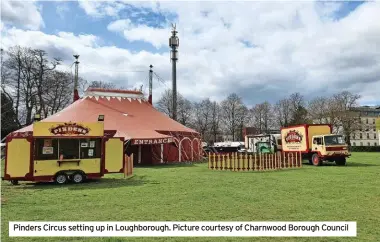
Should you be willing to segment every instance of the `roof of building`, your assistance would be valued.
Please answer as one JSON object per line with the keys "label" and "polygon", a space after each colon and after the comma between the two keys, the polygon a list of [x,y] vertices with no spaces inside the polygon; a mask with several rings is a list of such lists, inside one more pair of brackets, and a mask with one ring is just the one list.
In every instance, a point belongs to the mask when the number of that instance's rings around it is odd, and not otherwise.
{"label": "roof of building", "polygon": [[360,106],[358,107],[353,107],[352,110],[362,111],[367,112],[380,112],[380,106]]}
{"label": "roof of building", "polygon": [[[172,132],[182,132],[199,134],[194,130],[189,128],[173,120],[166,115],[160,112],[153,107],[144,98],[143,93],[136,91],[128,91],[100,89],[88,89],[83,97],[59,112],[41,121],[42,122],[96,122],[99,115],[104,115],[104,130],[117,130],[115,137],[123,137],[126,139],[141,139],[162,138],[171,137],[162,133],[170,134]],[[30,125],[14,132],[23,132],[32,131],[34,125]]]}

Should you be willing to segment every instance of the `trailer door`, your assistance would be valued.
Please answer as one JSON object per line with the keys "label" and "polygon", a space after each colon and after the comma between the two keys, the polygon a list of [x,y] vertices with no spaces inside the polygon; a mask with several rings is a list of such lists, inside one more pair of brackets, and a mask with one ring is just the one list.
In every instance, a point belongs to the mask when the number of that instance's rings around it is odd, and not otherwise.
{"label": "trailer door", "polygon": [[30,167],[32,163],[31,161],[32,157],[31,155],[32,147],[32,142],[25,137],[23,138],[8,138],[6,145],[6,151],[5,178],[24,178],[30,174]]}
{"label": "trailer door", "polygon": [[124,148],[124,139],[122,138],[111,138],[105,141],[105,173],[116,173],[123,172],[124,154],[123,156],[124,151],[123,146]]}

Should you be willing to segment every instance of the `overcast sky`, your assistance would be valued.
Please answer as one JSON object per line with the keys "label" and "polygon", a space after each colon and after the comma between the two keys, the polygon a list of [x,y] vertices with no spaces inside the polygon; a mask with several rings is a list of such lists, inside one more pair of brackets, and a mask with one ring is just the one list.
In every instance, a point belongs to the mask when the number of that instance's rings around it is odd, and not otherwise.
{"label": "overcast sky", "polygon": [[144,2],[121,1],[117,2],[82,1],[78,2],[50,1],[17,1],[1,0],[1,21],[2,45],[4,49],[16,44],[46,50],[51,57],[60,57],[65,64],[60,68],[70,71],[74,53],[80,55],[79,75],[90,81],[97,80],[109,81],[130,88],[141,87],[147,92],[149,64],[153,65],[155,71],[166,83],[154,79],[154,102],[165,89],[171,87],[171,67],[168,43],[171,21],[176,23],[180,38],[179,59],[177,66],[177,84],[179,92],[192,101],[208,97],[219,102],[232,92],[239,94],[248,106],[267,100],[273,102],[293,92],[300,92],[308,99],[321,95],[327,95],[346,90],[362,95],[361,104],[380,104],[380,3],[372,2],[318,2],[306,1],[284,2]]}

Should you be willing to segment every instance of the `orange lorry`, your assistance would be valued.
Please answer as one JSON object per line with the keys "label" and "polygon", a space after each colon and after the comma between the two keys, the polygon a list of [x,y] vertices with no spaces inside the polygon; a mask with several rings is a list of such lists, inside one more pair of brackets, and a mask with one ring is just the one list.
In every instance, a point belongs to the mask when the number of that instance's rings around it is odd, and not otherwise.
{"label": "orange lorry", "polygon": [[308,159],[310,164],[317,166],[322,165],[324,161],[333,162],[337,165],[341,166],[346,164],[346,158],[350,156],[347,145],[342,135],[332,134],[332,126],[328,124],[303,124],[305,125],[300,125],[283,128],[281,129],[282,149],[283,152],[301,152],[304,159]]}

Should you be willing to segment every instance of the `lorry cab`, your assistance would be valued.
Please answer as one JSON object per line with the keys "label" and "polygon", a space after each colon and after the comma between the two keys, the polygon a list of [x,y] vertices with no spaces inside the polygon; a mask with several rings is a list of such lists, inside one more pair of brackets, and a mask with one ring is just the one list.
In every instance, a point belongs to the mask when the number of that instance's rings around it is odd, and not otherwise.
{"label": "lorry cab", "polygon": [[313,136],[313,140],[311,150],[311,151],[316,154],[312,156],[312,164],[317,165],[324,160],[334,162],[338,165],[345,165],[346,161],[346,157],[350,156],[348,150],[347,145],[344,140],[344,138],[340,135],[329,134],[327,135],[319,135]]}

